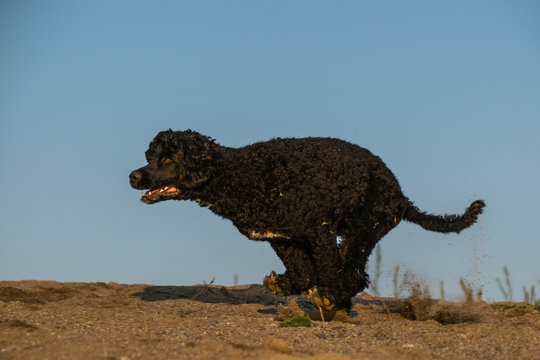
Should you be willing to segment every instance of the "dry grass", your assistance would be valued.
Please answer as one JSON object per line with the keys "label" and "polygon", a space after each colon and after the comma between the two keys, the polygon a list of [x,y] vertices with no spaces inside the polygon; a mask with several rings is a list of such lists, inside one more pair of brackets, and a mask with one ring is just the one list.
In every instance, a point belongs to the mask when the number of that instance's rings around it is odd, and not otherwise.
{"label": "dry grass", "polygon": [[[374,294],[372,295],[379,297],[380,295],[379,288],[379,284],[382,273],[381,268],[382,264],[382,260],[381,249],[380,244],[377,244],[375,248],[375,267],[372,279],[369,286],[369,290]],[[366,266],[366,271],[368,271],[368,269]]]}
{"label": "dry grass", "polygon": [[505,301],[513,301],[513,297],[511,284],[510,277],[510,273],[507,267],[505,266],[503,267],[504,279],[506,286],[503,285],[503,283],[500,278],[496,278],[496,281],[502,294]]}

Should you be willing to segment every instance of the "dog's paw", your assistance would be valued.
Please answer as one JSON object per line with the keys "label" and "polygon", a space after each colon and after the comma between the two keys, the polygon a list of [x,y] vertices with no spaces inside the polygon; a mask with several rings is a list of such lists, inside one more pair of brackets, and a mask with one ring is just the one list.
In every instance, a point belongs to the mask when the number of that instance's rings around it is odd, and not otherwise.
{"label": "dog's paw", "polygon": [[308,296],[311,302],[317,307],[323,310],[328,312],[333,310],[335,306],[335,302],[332,296],[327,294],[328,295],[323,295],[321,291],[316,287],[311,288],[313,289],[308,290]]}
{"label": "dog's paw", "polygon": [[266,276],[263,281],[263,283],[266,289],[270,292],[276,295],[281,296],[285,296],[285,294],[283,290],[279,287],[278,282],[278,276],[273,270],[270,275]]}

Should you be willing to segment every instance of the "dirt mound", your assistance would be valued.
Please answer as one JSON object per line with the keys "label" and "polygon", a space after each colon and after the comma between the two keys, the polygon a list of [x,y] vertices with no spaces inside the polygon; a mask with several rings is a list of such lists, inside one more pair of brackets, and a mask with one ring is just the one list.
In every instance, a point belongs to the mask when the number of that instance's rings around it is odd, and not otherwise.
{"label": "dirt mound", "polygon": [[309,327],[281,327],[281,323],[289,317],[312,315],[317,312],[304,296],[284,298],[268,293],[261,285],[226,287],[210,285],[178,286],[125,285],[113,283],[61,283],[46,281],[0,282],[0,359],[180,359],[292,359],[296,358],[343,359],[540,359],[540,313],[535,307],[522,303],[487,304],[483,302],[449,303],[426,298],[390,299],[377,298],[364,294],[354,299],[352,313],[337,313],[331,322],[312,321]]}

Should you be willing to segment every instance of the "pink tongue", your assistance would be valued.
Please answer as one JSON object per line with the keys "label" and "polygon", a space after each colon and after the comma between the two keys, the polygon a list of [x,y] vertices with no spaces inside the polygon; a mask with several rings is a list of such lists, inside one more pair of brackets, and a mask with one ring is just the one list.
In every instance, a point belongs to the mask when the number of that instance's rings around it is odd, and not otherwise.
{"label": "pink tongue", "polygon": [[174,187],[169,187],[171,188],[167,189],[167,192],[174,192],[179,191]]}

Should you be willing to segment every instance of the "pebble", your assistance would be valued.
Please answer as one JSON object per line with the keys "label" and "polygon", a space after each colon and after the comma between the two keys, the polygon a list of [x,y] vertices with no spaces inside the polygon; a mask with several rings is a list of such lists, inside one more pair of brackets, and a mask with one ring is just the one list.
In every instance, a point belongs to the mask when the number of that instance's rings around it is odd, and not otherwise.
{"label": "pebble", "polygon": [[188,335],[184,332],[178,331],[180,332],[176,332],[176,337],[177,337],[181,340],[186,340],[188,339]]}

